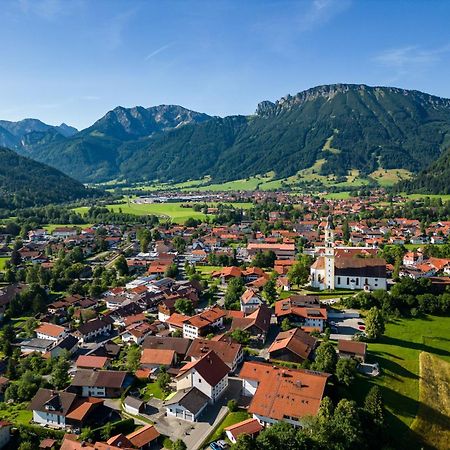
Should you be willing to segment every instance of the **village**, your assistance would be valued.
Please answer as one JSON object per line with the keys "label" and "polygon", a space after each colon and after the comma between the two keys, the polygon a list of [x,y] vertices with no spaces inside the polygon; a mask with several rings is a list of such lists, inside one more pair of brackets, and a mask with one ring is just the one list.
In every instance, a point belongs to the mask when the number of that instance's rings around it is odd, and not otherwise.
{"label": "village", "polygon": [[[4,229],[0,236],[0,255],[6,262],[0,287],[0,318],[4,324],[1,342],[0,385],[4,403],[0,407],[0,439],[10,440],[17,417],[26,417],[27,426],[44,429],[40,449],[148,449],[153,448],[224,449],[236,444],[241,436],[255,437],[280,421],[301,428],[319,414],[323,398],[335,397],[338,389],[349,389],[355,378],[372,382],[385,368],[370,354],[370,342],[382,337],[387,316],[449,313],[448,287],[450,283],[450,258],[443,254],[450,232],[450,221],[428,221],[391,215],[358,219],[361,212],[370,214],[382,200],[377,192],[365,198],[329,199],[254,191],[238,199],[254,203],[232,223],[216,223],[212,220],[188,220],[185,224],[161,223],[154,227],[108,223],[34,228],[19,237],[19,230]],[[213,218],[219,209],[210,206],[207,212]],[[225,193],[231,209],[236,198]],[[408,288],[416,296],[407,303]],[[22,383],[32,386],[23,394]]]}

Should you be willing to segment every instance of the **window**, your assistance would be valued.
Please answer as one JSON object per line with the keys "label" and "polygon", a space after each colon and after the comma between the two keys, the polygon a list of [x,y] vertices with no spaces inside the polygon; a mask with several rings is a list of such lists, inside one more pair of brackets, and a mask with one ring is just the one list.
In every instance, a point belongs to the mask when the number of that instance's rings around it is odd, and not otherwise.
{"label": "window", "polygon": [[348,276],[347,278],[347,285],[351,284],[350,283],[350,280]]}
{"label": "window", "polygon": [[341,277],[338,277],[338,284],[342,283],[341,282]]}
{"label": "window", "polygon": [[356,278],[356,285],[359,285],[359,278]]}

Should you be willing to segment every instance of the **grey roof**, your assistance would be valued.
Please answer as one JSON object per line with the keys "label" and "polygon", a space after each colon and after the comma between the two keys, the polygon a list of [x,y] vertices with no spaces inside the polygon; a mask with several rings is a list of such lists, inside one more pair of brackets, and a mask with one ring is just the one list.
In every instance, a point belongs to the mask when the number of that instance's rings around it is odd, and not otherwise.
{"label": "grey roof", "polygon": [[186,354],[191,343],[189,339],[173,337],[166,337],[148,336],[144,339],[143,346],[144,349],[160,349],[173,350],[179,355],[186,355]]}
{"label": "grey roof", "polygon": [[45,350],[52,346],[55,342],[56,341],[38,338],[33,338],[33,339],[22,341],[20,344],[21,347],[29,347],[38,349]]}
{"label": "grey roof", "polygon": [[208,403],[209,399],[206,395],[196,388],[194,387],[178,391],[174,397],[165,403],[166,406],[174,404],[178,404],[183,407],[187,410],[195,415],[202,410],[207,403]]}
{"label": "grey roof", "polygon": [[62,349],[69,350],[73,349],[74,346],[78,344],[78,339],[72,335],[70,334],[69,334],[56,346]]}
{"label": "grey roof", "polygon": [[131,396],[127,396],[124,400],[124,404],[133,408],[139,409],[144,405],[144,401],[141,400],[137,398]]}

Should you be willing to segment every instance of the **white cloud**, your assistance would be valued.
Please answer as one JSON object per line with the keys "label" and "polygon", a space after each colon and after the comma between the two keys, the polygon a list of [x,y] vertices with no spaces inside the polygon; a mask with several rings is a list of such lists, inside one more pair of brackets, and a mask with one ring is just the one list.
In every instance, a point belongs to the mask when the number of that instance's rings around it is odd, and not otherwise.
{"label": "white cloud", "polygon": [[427,67],[440,60],[442,56],[450,51],[450,44],[449,44],[433,49],[424,49],[417,46],[408,46],[388,49],[375,56],[373,60],[377,63],[383,66],[393,68],[399,73],[407,72],[412,69],[422,69]]}

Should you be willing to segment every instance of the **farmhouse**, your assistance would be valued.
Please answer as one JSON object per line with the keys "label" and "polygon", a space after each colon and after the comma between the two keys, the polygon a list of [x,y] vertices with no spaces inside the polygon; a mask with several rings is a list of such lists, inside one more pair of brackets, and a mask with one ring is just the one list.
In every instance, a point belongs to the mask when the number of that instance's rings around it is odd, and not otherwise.
{"label": "farmhouse", "polygon": [[240,372],[240,377],[243,381],[243,395],[252,397],[248,410],[262,426],[271,425],[280,421],[284,421],[295,426],[304,426],[303,419],[309,416],[315,416],[318,412],[329,375],[325,373],[291,369],[273,366],[269,364],[257,362],[245,362]]}

